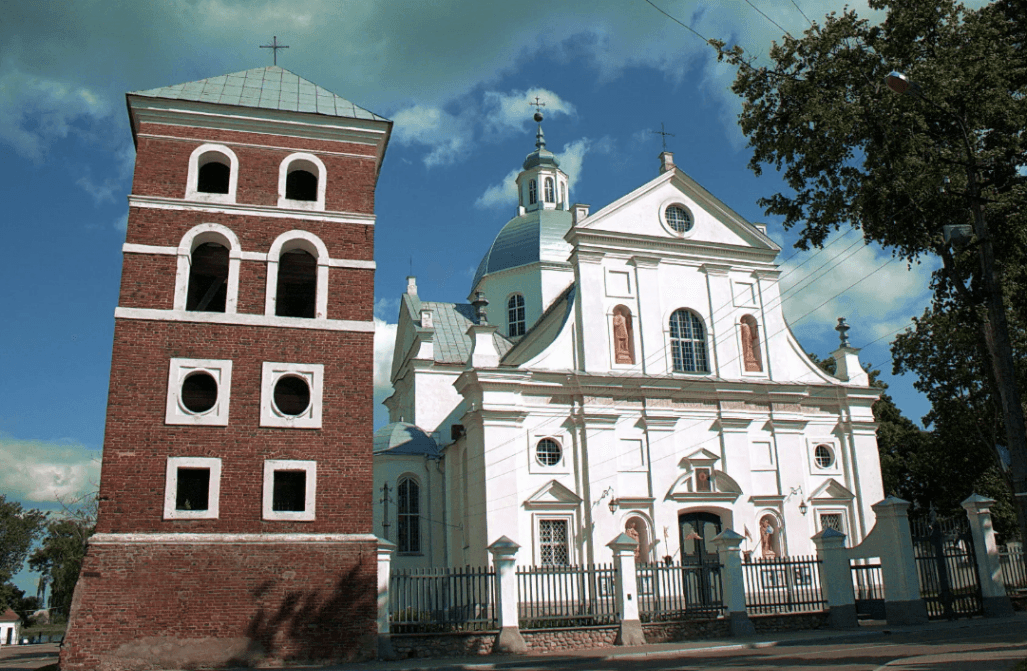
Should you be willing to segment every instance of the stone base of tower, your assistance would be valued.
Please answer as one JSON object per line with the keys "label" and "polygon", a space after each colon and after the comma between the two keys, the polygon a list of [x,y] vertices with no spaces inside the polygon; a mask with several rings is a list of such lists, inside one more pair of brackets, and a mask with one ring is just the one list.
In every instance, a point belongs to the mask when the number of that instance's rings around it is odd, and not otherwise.
{"label": "stone base of tower", "polygon": [[332,663],[360,661],[375,658],[377,647],[377,542],[371,535],[230,534],[98,534],[91,539],[72,604],[69,625],[60,656],[61,670],[122,670]]}

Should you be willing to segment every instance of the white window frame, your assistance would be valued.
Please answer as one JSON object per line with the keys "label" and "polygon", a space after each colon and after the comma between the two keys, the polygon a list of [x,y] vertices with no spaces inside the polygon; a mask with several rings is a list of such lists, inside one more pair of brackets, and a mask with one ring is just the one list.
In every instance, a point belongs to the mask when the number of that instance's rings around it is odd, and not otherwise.
{"label": "white window frame", "polygon": [[[205,519],[219,519],[219,505],[221,470],[221,459],[204,457],[167,457],[163,519],[168,520]],[[208,493],[208,510],[177,510],[178,470],[179,468],[209,469],[210,473]]]}
{"label": "white window frame", "polygon": [[[223,144],[205,143],[196,148],[191,154],[189,159],[185,199],[211,203],[236,203],[239,167],[239,162],[237,156],[230,148]],[[230,171],[228,194],[207,193],[198,191],[198,178],[199,168],[209,162],[210,154],[219,154],[228,160]],[[208,160],[204,160],[207,156]]]}
{"label": "white window frame", "polygon": [[[698,221],[695,215],[695,210],[678,197],[672,197],[665,200],[660,204],[658,214],[660,223],[666,232],[673,237],[681,239],[689,238],[693,236],[698,226]],[[666,214],[667,209],[672,206],[680,207],[687,213],[691,221],[691,226],[687,231],[681,232],[675,230],[667,220]]]}
{"label": "white window frame", "polygon": [[[187,358],[173,358],[170,360],[166,404],[165,425],[188,425],[227,426],[229,419],[229,413],[231,390],[232,360],[193,359]],[[212,408],[206,411],[197,413],[189,410],[181,403],[180,394],[183,382],[189,374],[203,372],[210,374],[218,384],[217,400]]]}
{"label": "white window frame", "polygon": [[[263,482],[262,513],[263,519],[269,521],[314,521],[316,517],[316,491],[317,487],[316,478],[316,461],[308,460],[292,460],[270,459],[264,461]],[[305,509],[301,511],[273,511],[273,500],[274,473],[278,471],[302,471],[306,473],[304,505]]]}
{"label": "white window frame", "polygon": [[242,249],[238,237],[227,227],[214,223],[203,223],[192,228],[183,237],[177,249],[177,270],[173,308],[177,311],[185,311],[187,303],[189,280],[192,261],[192,253],[203,243],[218,243],[229,249],[229,260],[225,314],[235,314],[237,310],[239,274],[242,255]]}
{"label": "white window frame", "polygon": [[[698,311],[688,307],[679,307],[670,311],[664,319],[665,339],[667,350],[667,358],[668,372],[673,375],[688,376],[709,376],[714,374],[713,347],[713,341],[708,323]],[[683,311],[695,316],[703,330],[703,345],[707,369],[698,371],[676,370],[674,366],[674,345],[672,336],[671,320],[678,311]],[[685,338],[678,338],[678,340],[690,340]],[[690,342],[700,342],[694,340]]]}
{"label": "white window frame", "polygon": [[317,284],[315,302],[315,315],[313,319],[327,320],[328,289],[330,257],[326,246],[323,241],[314,234],[301,230],[295,230],[279,235],[272,244],[267,255],[267,276],[266,285],[265,316],[291,320],[309,320],[303,317],[276,317],[276,308],[279,262],[282,254],[295,249],[301,249],[311,254],[317,262]]}
{"label": "white window frame", "polygon": [[[422,532],[421,519],[423,515],[422,511],[422,484],[419,478],[410,473],[405,473],[397,478],[395,487],[396,497],[396,534],[397,554],[407,556],[420,556],[424,554],[424,536]],[[403,516],[416,518],[416,523],[418,538],[418,546],[416,550],[403,550],[400,546],[400,527]],[[412,482],[417,488],[417,514],[402,513],[399,503],[399,489],[404,482]]]}
{"label": "white window frame", "polygon": [[[840,475],[842,472],[841,468],[842,452],[837,440],[833,438],[827,439],[821,438],[819,439],[809,439],[807,449],[809,465],[809,470],[812,475]],[[821,445],[825,445],[832,453],[833,461],[831,465],[827,467],[822,467],[817,464],[816,455],[816,448]]]}
{"label": "white window frame", "polygon": [[[566,524],[567,566],[575,565],[576,561],[575,550],[576,546],[574,535],[574,515],[570,513],[548,513],[540,512],[533,514],[532,519],[533,540],[532,545],[534,566],[542,566],[541,549],[541,521],[548,520],[562,521]],[[556,566],[560,564],[551,564]]]}
{"label": "white window frame", "polygon": [[848,512],[844,507],[830,506],[818,506],[814,508],[816,529],[819,532],[824,530],[821,517],[823,515],[831,515],[836,514],[840,515],[841,523],[841,532],[849,538],[849,529]]}
{"label": "white window frame", "polygon": [[[327,176],[327,170],[322,160],[313,154],[302,152],[298,152],[289,155],[281,162],[279,170],[278,199],[278,207],[314,211],[324,211]],[[286,198],[286,182],[289,173],[296,169],[304,169],[314,173],[318,180],[316,200],[311,201],[290,199]],[[294,166],[297,163],[303,164]]]}
{"label": "white window frame", "polygon": [[[518,292],[514,292],[508,296],[506,304],[507,322],[507,332],[506,336],[510,338],[514,337],[518,338],[523,336],[527,332],[526,311],[526,301],[522,293]],[[522,319],[511,321],[510,318],[511,312],[520,313]],[[514,324],[519,324],[521,333],[516,334],[510,333]],[[520,305],[511,308],[511,302],[518,298],[520,299]]]}
{"label": "white window frame", "polygon": [[[565,436],[558,434],[529,434],[528,445],[529,473],[546,474],[565,474],[570,472],[569,465],[569,460],[566,447],[568,440]],[[554,441],[559,447],[561,451],[560,459],[555,465],[544,465],[537,457],[537,447],[540,442],[547,439]]]}
{"label": "white window frame", "polygon": [[[262,368],[260,415],[260,426],[267,427],[305,429],[318,429],[322,427],[323,385],[324,365],[320,364],[264,362]],[[310,405],[302,414],[295,416],[285,415],[276,409],[273,402],[274,387],[281,378],[287,376],[300,377],[306,381],[310,390]]]}

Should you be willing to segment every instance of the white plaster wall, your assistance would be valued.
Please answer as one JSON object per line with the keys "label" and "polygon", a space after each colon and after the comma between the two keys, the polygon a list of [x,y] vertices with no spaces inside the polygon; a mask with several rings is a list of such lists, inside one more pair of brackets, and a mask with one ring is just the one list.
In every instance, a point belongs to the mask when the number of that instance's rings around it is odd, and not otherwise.
{"label": "white plaster wall", "polygon": [[[430,433],[440,429],[440,425],[461,402],[462,398],[452,384],[463,370],[455,366],[441,366],[437,364],[430,368],[414,370],[415,383],[414,419],[408,420]],[[447,428],[444,436],[440,430],[437,440],[441,445],[449,440],[449,433]]]}
{"label": "white plaster wall", "polygon": [[[421,552],[414,554],[404,554],[397,552],[393,555],[392,566],[397,569],[422,568],[445,565],[448,561],[444,525],[437,523],[445,519],[445,475],[438,462],[426,460],[422,455],[393,456],[374,455],[374,483],[373,534],[398,544],[398,506],[397,487],[400,478],[405,475],[413,475],[420,487],[420,524]],[[387,482],[389,486],[389,527],[386,534],[384,527],[383,485]]]}

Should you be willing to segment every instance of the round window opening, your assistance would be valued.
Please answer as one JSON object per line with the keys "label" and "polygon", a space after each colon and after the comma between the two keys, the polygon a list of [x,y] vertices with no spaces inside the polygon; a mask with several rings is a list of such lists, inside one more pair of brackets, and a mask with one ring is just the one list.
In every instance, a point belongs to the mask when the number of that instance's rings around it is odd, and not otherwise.
{"label": "round window opening", "polygon": [[218,393],[218,384],[212,375],[207,372],[200,371],[188,374],[182,384],[180,399],[183,406],[190,412],[199,414],[211,410],[216,404]]}
{"label": "round window opening", "polygon": [[561,448],[557,442],[551,439],[543,439],[538,444],[536,450],[537,459],[542,465],[549,466],[554,466],[561,460],[562,454]]}
{"label": "round window opening", "polygon": [[832,450],[827,445],[818,445],[815,449],[815,463],[820,468],[828,468],[832,466],[834,462],[834,458]]}
{"label": "round window opening", "polygon": [[685,208],[679,205],[669,205],[665,211],[665,219],[667,224],[671,229],[680,234],[685,233],[691,229],[693,224],[691,216]]}
{"label": "round window opening", "polygon": [[284,376],[277,381],[274,387],[273,394],[274,405],[281,414],[289,416],[298,416],[308,409],[310,402],[310,389],[307,381],[301,377],[291,376]]}

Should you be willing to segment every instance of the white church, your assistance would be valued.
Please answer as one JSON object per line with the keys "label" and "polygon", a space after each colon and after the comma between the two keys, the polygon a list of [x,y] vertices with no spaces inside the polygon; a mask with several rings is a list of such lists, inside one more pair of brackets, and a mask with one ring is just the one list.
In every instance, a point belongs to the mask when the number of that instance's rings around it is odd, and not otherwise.
{"label": "white church", "polygon": [[402,297],[391,377],[395,392],[386,402],[392,422],[374,434],[375,534],[396,544],[395,568],[488,564],[487,546],[504,535],[519,544],[518,565],[581,564],[612,561],[607,543],[624,531],[639,540],[639,561],[692,563],[714,552],[709,540],[728,527],[745,536],[742,550],[754,558],[815,553],[810,537],[828,526],[847,534],[847,545],[857,545],[875,525],[871,505],[884,498],[871,405],[878,397],[844,335],[836,353],[837,377],[826,374],[808,358],[783,317],[777,247],[762,225],[749,223],[675,166],[670,152],[661,153],[658,176],[599,210],[570,202],[567,177],[545,144],[539,113],[537,141],[516,180],[519,199],[516,215],[501,229],[476,270],[467,304],[433,302],[420,298],[414,277]]}

